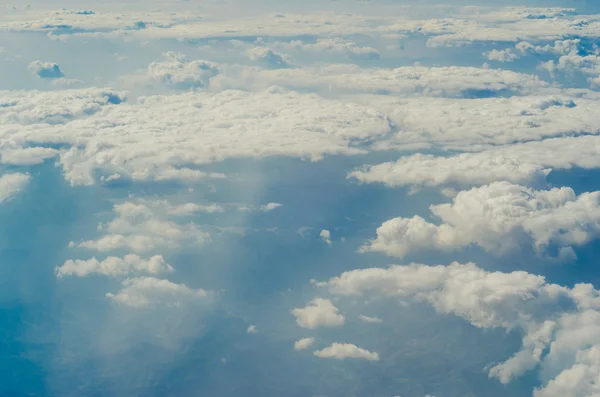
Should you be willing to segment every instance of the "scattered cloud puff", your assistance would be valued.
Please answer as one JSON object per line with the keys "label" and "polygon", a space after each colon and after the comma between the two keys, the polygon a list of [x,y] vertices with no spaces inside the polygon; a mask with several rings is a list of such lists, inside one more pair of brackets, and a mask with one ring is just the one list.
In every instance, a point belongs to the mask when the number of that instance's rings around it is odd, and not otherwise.
{"label": "scattered cloud puff", "polygon": [[283,206],[283,204],[272,202],[270,203],[269,203],[260,207],[260,210],[264,212],[269,212],[274,210]]}
{"label": "scattered cloud puff", "polygon": [[250,325],[247,329],[247,333],[253,334],[258,333],[257,327],[254,325]]}
{"label": "scattered cloud puff", "polygon": [[[183,224],[169,219],[169,214],[172,214],[172,209],[166,202],[153,202],[155,203],[127,201],[123,203],[115,205],[113,209],[116,216],[111,222],[99,225],[99,230],[105,232],[103,236],[95,240],[88,240],[75,244],[79,247],[102,252],[108,252],[119,249],[126,249],[138,253],[144,253],[161,249],[172,249],[184,246],[191,247],[198,247],[210,240],[210,234],[201,230],[197,225],[191,222]],[[176,210],[174,216],[180,217],[181,210]]]}
{"label": "scattered cloud puff", "polygon": [[320,235],[321,239],[328,245],[331,245],[332,243],[330,230],[325,230],[321,230]]}
{"label": "scattered cloud puff", "polygon": [[64,75],[59,66],[55,63],[47,62],[43,62],[38,60],[33,62],[28,66],[28,70],[36,76],[42,79],[54,79],[63,78]]}
{"label": "scattered cloud puff", "polygon": [[501,50],[496,50],[494,49],[484,54],[488,61],[493,61],[504,62],[504,63],[517,61],[519,55],[512,53],[511,49]]}
{"label": "scattered cloud puff", "polygon": [[24,190],[24,189],[29,183],[32,177],[28,174],[20,173],[10,173],[0,176],[0,203],[8,201],[12,199],[17,195]]}
{"label": "scattered cloud puff", "polygon": [[371,317],[363,315],[360,315],[359,317],[361,321],[362,321],[366,323],[382,323],[383,321],[379,318],[375,317]]}
{"label": "scattered cloud puff", "polygon": [[316,298],[303,308],[294,308],[291,312],[296,319],[297,324],[302,328],[313,329],[320,327],[336,327],[344,325],[345,319],[343,315],[339,313],[338,309],[333,304],[330,300],[320,298]]}
{"label": "scattered cloud puff", "polygon": [[378,353],[371,352],[365,349],[359,347],[353,344],[343,343],[333,343],[332,345],[321,350],[315,351],[314,355],[321,358],[333,358],[338,360],[342,360],[350,358],[353,359],[364,359],[370,361],[378,361],[379,357]]}
{"label": "scattered cloud puff", "polygon": [[491,366],[489,375],[506,383],[538,367],[542,368],[543,385],[534,391],[534,397],[581,396],[592,396],[595,390],[596,369],[600,363],[598,352],[600,348],[600,293],[590,284],[578,284],[571,288],[547,283],[544,278],[521,271],[509,273],[487,272],[473,264],[452,263],[448,266],[428,266],[424,265],[394,266],[387,268],[374,268],[350,271],[318,285],[328,288],[333,295],[352,297],[362,296],[369,297],[409,298],[430,303],[439,313],[460,316],[478,328],[502,328],[523,333],[522,348],[505,362]]}
{"label": "scattered cloud puff", "polygon": [[308,348],[314,344],[316,338],[310,337],[306,338],[303,338],[299,340],[294,343],[294,350],[299,351],[308,349]]}
{"label": "scattered cloud puff", "polygon": [[329,52],[343,54],[356,59],[376,60],[380,58],[380,54],[378,50],[374,48],[365,46],[361,46],[354,42],[347,40],[342,37],[336,37],[332,38],[318,38],[315,43],[306,43],[299,40],[295,40],[288,42],[281,42],[275,43],[275,45],[289,50],[311,51],[318,52]]}
{"label": "scattered cloud puff", "polygon": [[165,279],[159,279],[152,277],[139,277],[137,278],[128,278],[122,282],[123,288],[115,294],[111,293],[106,294],[107,297],[117,303],[134,308],[171,307],[178,307],[186,303],[204,299],[208,296],[207,290],[199,289],[192,289],[184,284],[177,284]]}
{"label": "scattered cloud puff", "polygon": [[56,268],[56,275],[60,278],[68,276],[84,277],[93,274],[100,274],[108,276],[118,276],[125,275],[136,272],[144,272],[152,274],[166,273],[174,271],[172,267],[164,261],[163,257],[159,255],[154,256],[146,260],[133,253],[122,258],[114,257],[109,257],[101,261],[94,258],[87,260],[68,260],[61,266]]}
{"label": "scattered cloud puff", "polygon": [[[498,254],[504,254],[521,249],[524,244],[529,244],[540,257],[561,261],[572,261],[576,258],[572,246],[581,246],[596,238],[600,232],[600,192],[586,193],[577,196],[571,188],[566,187],[547,190],[537,190],[505,182],[497,182],[492,184],[458,193],[451,204],[434,205],[430,207],[432,213],[443,222],[439,226],[428,222],[418,216],[410,218],[395,218],[384,223],[377,230],[377,238],[373,240],[363,247],[363,251],[376,251],[400,258],[412,253],[426,251],[454,251],[476,244],[485,250]],[[554,258],[550,253],[554,246],[559,251]]]}

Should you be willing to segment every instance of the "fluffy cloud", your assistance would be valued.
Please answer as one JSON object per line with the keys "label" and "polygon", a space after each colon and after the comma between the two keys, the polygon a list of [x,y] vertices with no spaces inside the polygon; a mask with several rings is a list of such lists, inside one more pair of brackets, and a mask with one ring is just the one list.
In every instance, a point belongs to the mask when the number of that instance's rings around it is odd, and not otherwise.
{"label": "fluffy cloud", "polygon": [[250,60],[260,62],[266,66],[270,68],[286,68],[292,66],[291,60],[285,55],[277,52],[269,48],[257,46],[258,47],[254,47],[248,51],[248,56]]}
{"label": "fluffy cloud", "polygon": [[55,63],[47,62],[43,62],[38,60],[31,63],[28,67],[29,71],[39,78],[46,79],[55,79],[65,77],[59,66]]}
{"label": "fluffy cloud", "polygon": [[321,229],[320,236],[321,238],[326,244],[331,245],[332,243],[331,238],[331,234],[329,230],[324,230],[326,229],[322,230]]}
{"label": "fluffy cloud", "polygon": [[10,174],[5,174],[0,177],[0,203],[10,200],[22,191],[29,183],[31,179],[30,174],[16,173],[8,173]]}
{"label": "fluffy cloud", "polygon": [[579,136],[577,137],[562,137],[522,143],[498,146],[475,153],[463,153],[449,157],[419,154],[403,157],[395,162],[388,162],[370,166],[364,166],[349,173],[348,177],[367,183],[382,183],[391,187],[409,186],[416,187],[428,186],[429,187],[450,185],[464,187],[477,186],[499,181],[506,181],[517,184],[539,187],[546,185],[546,176],[553,169],[569,169],[576,167],[587,169],[600,168],[600,136]]}
{"label": "fluffy cloud", "polygon": [[482,185],[497,181],[506,181],[517,184],[543,186],[550,169],[545,169],[540,165],[529,162],[491,153],[481,154],[466,153],[455,156],[447,157],[419,154],[403,157],[395,162],[389,162],[371,166],[366,166],[352,172],[347,176],[368,183],[382,183],[390,187],[409,186],[441,186],[445,185],[472,186]]}
{"label": "fluffy cloud", "polygon": [[335,327],[343,325],[345,321],[344,317],[332,303],[332,302],[326,299],[316,298],[309,303],[305,308],[295,308],[290,312],[295,316],[298,325],[303,328],[314,329],[320,327]]}
{"label": "fluffy cloud", "polygon": [[458,98],[486,97],[510,93],[529,93],[545,88],[547,84],[534,75],[513,72],[509,70],[451,66],[445,67],[405,66],[393,69],[381,68],[361,68],[355,65],[339,64],[331,64],[312,68],[266,70],[245,67],[229,68],[226,73],[217,76],[212,80],[213,87],[224,88],[248,88],[256,90],[275,85],[301,90],[311,89],[320,92],[379,94],[389,94],[401,96],[412,96],[419,95]]}
{"label": "fluffy cloud", "polygon": [[[581,246],[596,238],[600,232],[600,192],[586,193],[577,196],[571,188],[556,188],[546,191],[533,189],[504,182],[499,182],[458,193],[452,203],[432,206],[430,211],[443,222],[439,226],[428,222],[418,216],[411,218],[395,218],[384,223],[377,230],[377,238],[368,243],[362,250],[381,252],[400,258],[415,252],[432,250],[453,251],[474,244],[494,253],[503,254],[520,249],[525,244],[530,244],[537,254],[543,257],[564,261],[569,261],[576,258],[572,246]],[[555,259],[550,253],[552,246],[559,250]]]}
{"label": "fluffy cloud", "polygon": [[321,358],[333,358],[339,360],[343,360],[348,358],[359,359],[363,359],[371,361],[378,361],[379,357],[378,353],[368,351],[353,344],[341,343],[333,343],[332,345],[321,350],[315,351],[314,355]]}
{"label": "fluffy cloud", "polygon": [[[42,124],[39,116],[24,126],[15,126],[5,139],[18,139],[22,142],[34,142],[38,145],[51,144],[74,145],[61,153],[60,162],[64,169],[66,179],[73,184],[91,184],[95,182],[94,172],[100,171],[107,175],[119,174],[137,180],[173,180],[196,181],[206,178],[223,178],[222,174],[205,172],[191,167],[235,157],[293,156],[317,160],[328,154],[356,154],[365,152],[358,147],[361,141],[388,133],[392,128],[386,116],[366,106],[343,101],[327,100],[314,95],[272,89],[255,93],[228,91],[217,94],[191,92],[179,95],[145,97],[136,104],[122,104],[118,106],[107,106],[103,112],[93,113],[99,103],[83,116],[64,125]],[[23,117],[22,112],[9,111],[9,117]],[[69,108],[68,98],[63,98],[61,106]],[[58,118],[61,123],[66,121],[62,112]],[[90,95],[89,91],[82,91],[82,95]],[[6,110],[1,107],[0,118]],[[72,112],[68,112],[69,119],[73,119]]]}
{"label": "fluffy cloud", "polygon": [[518,59],[518,55],[513,53],[509,48],[505,50],[492,50],[484,54],[487,59],[491,61],[506,62],[512,62]]}
{"label": "fluffy cloud", "polygon": [[505,383],[537,367],[541,367],[543,376],[549,381],[534,393],[535,397],[582,396],[592,396],[595,392],[596,369],[600,364],[600,357],[597,353],[600,346],[600,293],[590,284],[578,284],[571,288],[547,283],[543,277],[520,271],[511,273],[487,272],[472,264],[453,263],[448,266],[434,266],[416,265],[366,269],[350,271],[318,285],[328,288],[334,295],[354,297],[361,296],[374,296],[410,298],[431,303],[439,313],[456,315],[481,328],[503,328],[523,333],[522,349],[506,361],[491,367],[489,374]]}
{"label": "fluffy cloud", "polygon": [[184,54],[173,52],[168,52],[163,55],[168,59],[165,61],[152,63],[148,66],[147,77],[150,81],[157,81],[169,87],[177,89],[204,88],[209,85],[211,78],[221,73],[220,66],[214,63],[200,60],[189,61]]}
{"label": "fluffy cloud", "polygon": [[[99,230],[106,234],[96,240],[90,240],[77,243],[78,247],[105,252],[121,249],[125,249],[140,253],[154,251],[160,248],[166,248],[171,249],[183,246],[200,246],[210,240],[210,234],[202,231],[193,223],[180,224],[169,219],[170,208],[168,204],[162,202],[154,203],[128,201],[114,206],[115,219],[99,226]],[[180,212],[173,215],[180,216]]]}
{"label": "fluffy cloud", "polygon": [[298,351],[307,349],[314,344],[316,338],[310,337],[307,338],[303,338],[299,340],[294,343],[294,350]]}
{"label": "fluffy cloud", "polygon": [[71,276],[84,277],[93,274],[100,274],[108,276],[115,276],[126,275],[135,272],[144,272],[154,274],[169,272],[173,271],[172,267],[164,261],[163,257],[159,255],[154,256],[146,260],[136,255],[131,254],[122,258],[114,257],[109,257],[101,261],[94,258],[87,260],[68,260],[61,266],[56,268],[57,277],[61,278],[67,276]]}
{"label": "fluffy cloud", "polygon": [[109,293],[105,294],[108,298],[120,304],[135,308],[158,307],[158,306],[175,307],[180,306],[185,303],[205,299],[208,295],[207,291],[200,289],[192,289],[184,284],[177,284],[167,280],[150,277],[140,277],[138,278],[131,278],[124,280],[122,284],[123,288],[117,294]]}

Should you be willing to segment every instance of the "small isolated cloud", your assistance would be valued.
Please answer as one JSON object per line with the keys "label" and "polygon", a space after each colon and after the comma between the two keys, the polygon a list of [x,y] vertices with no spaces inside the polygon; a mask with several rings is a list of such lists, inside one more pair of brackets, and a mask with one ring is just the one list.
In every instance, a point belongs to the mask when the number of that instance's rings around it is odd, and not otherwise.
{"label": "small isolated cloud", "polygon": [[363,315],[360,315],[359,317],[361,321],[365,322],[366,323],[382,323],[382,320],[376,317],[371,317]]}
{"label": "small isolated cloud", "polygon": [[137,255],[131,254],[123,258],[113,257],[109,257],[102,261],[98,261],[95,257],[88,260],[68,260],[61,266],[56,268],[56,273],[57,277],[72,276],[82,277],[94,274],[100,274],[108,276],[116,276],[129,274],[135,272],[144,272],[152,274],[156,274],[168,272],[172,272],[173,268],[165,262],[162,256],[158,255],[154,256],[147,260],[145,260]]}
{"label": "small isolated cloud", "polygon": [[260,207],[260,210],[264,212],[268,212],[274,210],[283,206],[282,204],[278,203],[270,202],[272,203],[269,203]]}
{"label": "small isolated cloud", "polygon": [[307,349],[308,348],[315,343],[315,338],[311,337],[307,337],[309,338],[303,338],[299,340],[294,343],[294,350],[298,351]]}
{"label": "small isolated cloud", "polygon": [[511,49],[502,50],[498,50],[494,49],[484,54],[487,60],[492,61],[496,61],[506,63],[512,62],[516,61],[519,57],[517,54],[513,53]]}
{"label": "small isolated cloud", "polygon": [[368,351],[353,344],[341,343],[333,343],[332,345],[321,350],[315,351],[314,355],[321,358],[333,358],[339,360],[343,360],[348,358],[359,359],[365,359],[371,361],[378,361],[379,357],[378,353]]}
{"label": "small isolated cloud", "polygon": [[9,174],[6,174],[0,177],[0,203],[10,200],[23,190],[29,183],[31,178],[29,174],[17,173],[13,173]]}
{"label": "small isolated cloud", "polygon": [[250,325],[247,329],[247,333],[249,333],[253,334],[258,332],[257,327],[254,325]]}
{"label": "small isolated cloud", "polygon": [[28,70],[36,76],[43,79],[56,79],[63,78],[64,75],[60,68],[58,64],[50,62],[44,62],[37,60],[29,64]]}
{"label": "small isolated cloud", "polygon": [[296,318],[297,323],[301,328],[314,329],[320,327],[333,327],[342,326],[345,321],[344,317],[332,303],[330,300],[320,298],[316,298],[303,308],[294,308],[291,312]]}
{"label": "small isolated cloud", "polygon": [[123,281],[123,287],[117,294],[109,293],[105,294],[108,298],[120,304],[136,308],[154,307],[159,306],[175,307],[180,306],[185,302],[189,302],[199,300],[207,297],[208,293],[202,289],[192,289],[184,284],[177,284],[165,279],[159,279],[152,277],[141,277],[137,278],[130,278]]}
{"label": "small isolated cloud", "polygon": [[257,61],[270,68],[287,68],[292,66],[292,64],[288,57],[273,50],[265,47],[254,47],[248,51],[248,55],[249,59],[253,61]]}
{"label": "small isolated cloud", "polygon": [[325,229],[320,232],[320,236],[323,241],[329,245],[333,244],[332,243],[331,238],[331,234],[329,230],[325,230]]}

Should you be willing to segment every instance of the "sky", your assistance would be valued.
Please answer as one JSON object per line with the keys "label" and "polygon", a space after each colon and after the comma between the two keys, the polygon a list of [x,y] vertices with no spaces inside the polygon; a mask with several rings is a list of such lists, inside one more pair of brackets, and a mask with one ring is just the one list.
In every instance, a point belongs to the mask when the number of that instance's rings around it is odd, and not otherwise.
{"label": "sky", "polygon": [[594,397],[600,395],[600,159],[600,2],[589,0],[454,0],[206,1],[178,0],[109,2],[34,0],[0,3],[0,397],[168,397],[296,397]]}

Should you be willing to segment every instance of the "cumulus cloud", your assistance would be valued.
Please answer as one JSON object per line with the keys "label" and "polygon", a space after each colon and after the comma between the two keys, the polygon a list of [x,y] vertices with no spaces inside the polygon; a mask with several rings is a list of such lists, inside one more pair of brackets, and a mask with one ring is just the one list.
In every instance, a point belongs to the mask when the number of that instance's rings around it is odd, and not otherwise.
{"label": "cumulus cloud", "polygon": [[316,298],[309,303],[305,308],[294,308],[291,312],[294,316],[298,325],[303,328],[312,329],[320,327],[333,327],[342,326],[345,321],[344,317],[333,304],[330,300],[320,298]]}
{"label": "cumulus cloud", "polygon": [[20,173],[8,173],[10,174],[5,174],[0,177],[0,203],[8,201],[12,199],[17,195],[24,190],[24,189],[29,183],[32,177],[28,174]]}
{"label": "cumulus cloud", "polygon": [[505,62],[503,63],[513,62],[517,60],[519,56],[517,54],[513,53],[511,49],[502,50],[498,50],[494,49],[484,54],[488,61],[492,61]]}
{"label": "cumulus cloud", "polygon": [[382,183],[390,187],[411,186],[415,187],[426,186],[430,187],[435,186],[453,185],[462,186],[476,186],[498,181],[506,181],[517,184],[540,186],[545,185],[546,177],[551,170],[527,160],[521,160],[492,153],[474,154],[468,153],[447,157],[419,154],[403,157],[395,162],[389,162],[371,166],[365,166],[348,174],[348,178],[353,178],[366,183]]}
{"label": "cumulus cloud", "polygon": [[333,358],[339,360],[343,360],[348,358],[357,359],[364,359],[370,361],[378,361],[379,357],[378,353],[368,351],[353,344],[343,343],[333,343],[332,345],[321,350],[315,351],[314,355],[321,358]]}
{"label": "cumulus cloud", "polygon": [[44,62],[37,60],[29,64],[28,69],[31,73],[40,78],[45,79],[54,79],[63,78],[64,75],[59,66],[55,63],[48,62]]}
{"label": "cumulus cloud", "polygon": [[254,325],[250,325],[247,329],[247,333],[253,334],[258,332],[257,327]]}
{"label": "cumulus cloud", "polygon": [[307,338],[303,338],[299,340],[294,343],[294,350],[298,351],[307,349],[314,344],[316,338],[310,337]]}
{"label": "cumulus cloud", "polygon": [[196,60],[190,61],[184,54],[176,52],[167,52],[164,54],[166,61],[154,62],[148,66],[147,75],[148,79],[159,82],[171,88],[178,89],[204,88],[209,85],[211,79],[215,76],[221,73],[221,69],[216,63],[200,60]]}
{"label": "cumulus cloud", "polygon": [[287,68],[292,66],[291,60],[285,55],[277,52],[269,48],[257,46],[249,50],[247,54],[250,60],[259,62],[266,66],[270,68]]}
{"label": "cumulus cloud", "polygon": [[283,205],[279,203],[271,202],[267,204],[260,207],[260,210],[264,212],[269,212],[278,208],[282,207]]}
{"label": "cumulus cloud", "polygon": [[[458,193],[451,204],[445,204],[430,206],[431,212],[442,222],[439,226],[429,222],[418,216],[410,218],[395,218],[384,223],[377,230],[377,238],[371,241],[363,247],[364,251],[382,252],[392,256],[402,257],[415,252],[432,250],[453,251],[475,244],[488,251],[500,254],[504,254],[518,250],[525,244],[530,244],[537,254],[542,257],[563,261],[573,261],[575,256],[572,246],[581,246],[596,238],[600,232],[600,192],[586,193],[577,196],[571,188],[556,188],[549,190],[537,190],[504,182],[499,182]],[[559,250],[555,258],[549,253],[554,246]]]}
{"label": "cumulus cloud", "polygon": [[321,230],[320,235],[321,238],[326,244],[331,245],[332,243],[330,230],[325,230]]}
{"label": "cumulus cloud", "polygon": [[[120,249],[126,249],[139,253],[154,251],[160,248],[168,249],[178,248],[184,246],[200,246],[210,240],[210,234],[199,229],[197,225],[193,223],[180,224],[169,219],[170,209],[168,203],[162,202],[141,202],[128,201],[123,203],[115,205],[113,210],[116,216],[112,221],[100,225],[99,230],[105,234],[96,240],[89,240],[78,243],[78,247],[104,252]],[[181,214],[173,214],[177,217]]]}
{"label": "cumulus cloud", "polygon": [[591,284],[578,284],[571,288],[547,283],[544,278],[521,271],[509,273],[487,272],[470,263],[466,264],[453,263],[448,266],[428,266],[424,265],[394,266],[387,268],[374,268],[350,271],[318,285],[328,288],[335,295],[353,297],[362,296],[403,297],[431,303],[439,313],[457,315],[479,328],[501,328],[521,332],[523,336],[521,349],[506,361],[490,368],[489,375],[505,383],[538,367],[542,368],[546,383],[533,394],[537,397],[572,396],[592,396],[597,372],[593,370],[600,364],[600,357],[597,353],[600,343],[600,294]]}
{"label": "cumulus cloud", "polygon": [[93,274],[100,274],[108,276],[115,276],[126,275],[135,272],[144,272],[152,274],[164,273],[173,271],[172,267],[164,261],[163,257],[159,255],[154,256],[146,260],[136,255],[130,254],[122,258],[114,257],[108,257],[101,261],[94,258],[87,260],[68,260],[61,266],[55,269],[57,277],[61,278],[67,276],[84,277]]}
{"label": "cumulus cloud", "polygon": [[[96,182],[95,173],[99,171],[104,175],[118,174],[136,180],[179,180],[194,182],[208,178],[224,178],[222,174],[202,171],[198,168],[205,164],[232,158],[290,156],[318,160],[328,154],[357,154],[366,152],[359,147],[361,141],[388,133],[392,127],[385,115],[366,106],[338,100],[327,100],[312,94],[303,94],[273,89],[259,92],[228,91],[216,94],[193,92],[177,95],[144,97],[136,104],[121,103],[118,95],[103,95],[103,101],[122,104],[106,107],[104,112],[96,112],[100,104],[96,104],[76,119],[70,111],[58,112],[56,123],[48,123],[50,116],[42,119],[37,113],[44,108],[35,111],[34,117],[24,120],[28,124],[16,127],[10,131],[39,146],[59,144],[72,147],[60,153],[60,162],[65,172],[65,178],[73,185],[88,185]],[[0,109],[0,118],[18,119],[28,116],[29,109],[10,107]],[[78,93],[70,92],[78,101],[72,105],[65,97],[45,93],[39,95],[61,101],[64,108],[80,107]],[[79,95],[99,94],[85,90]],[[29,102],[33,104],[40,101],[34,97]]]}
{"label": "cumulus cloud", "polygon": [[122,282],[122,289],[115,294],[111,293],[106,294],[107,297],[117,303],[134,308],[145,308],[162,306],[171,307],[177,307],[187,302],[191,302],[207,298],[208,292],[202,289],[194,289],[190,288],[184,284],[177,284],[165,279],[159,279],[152,277],[139,277],[137,278],[128,278]]}

